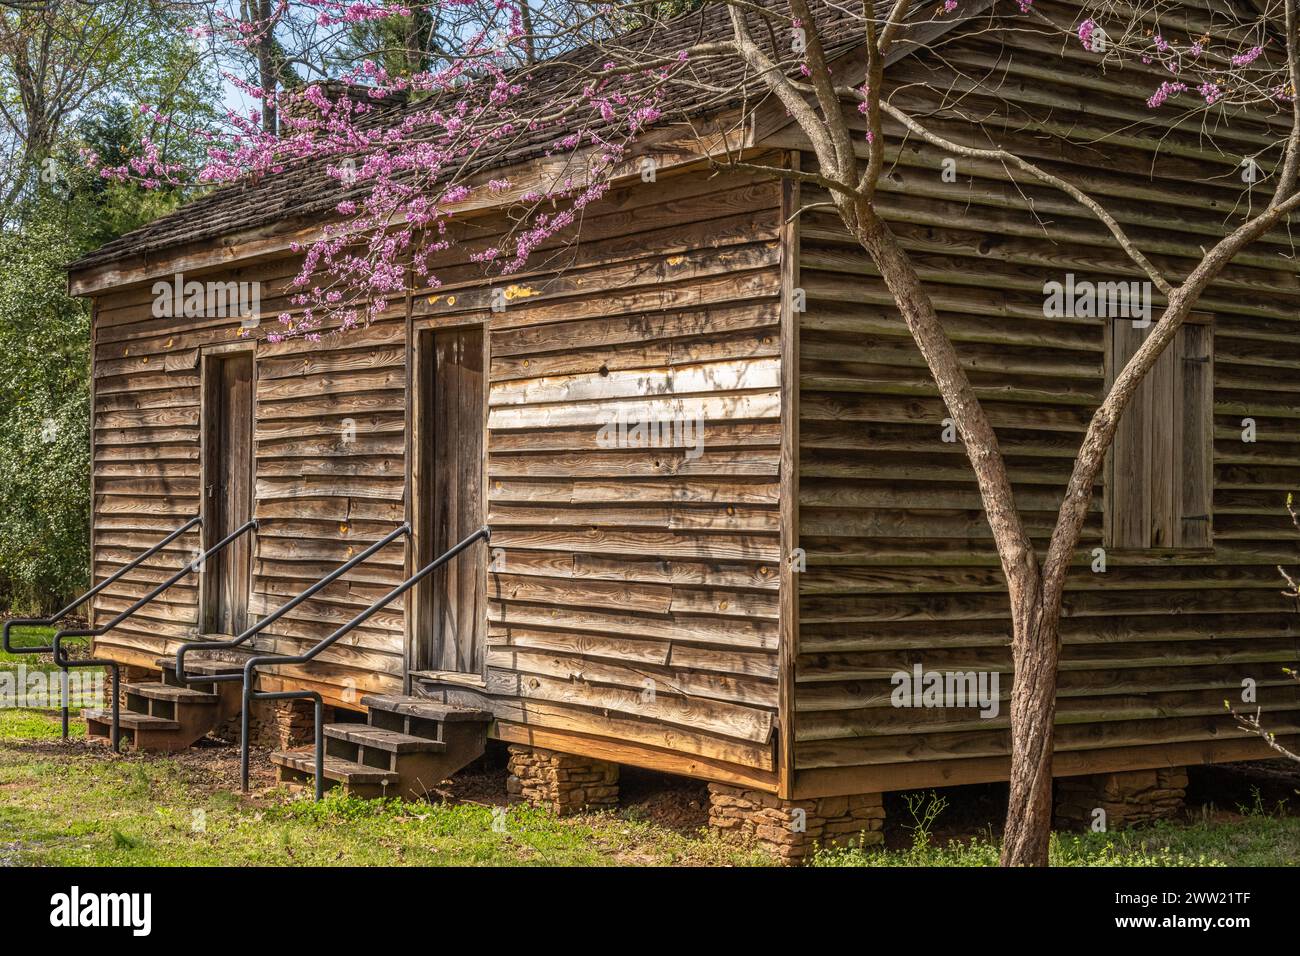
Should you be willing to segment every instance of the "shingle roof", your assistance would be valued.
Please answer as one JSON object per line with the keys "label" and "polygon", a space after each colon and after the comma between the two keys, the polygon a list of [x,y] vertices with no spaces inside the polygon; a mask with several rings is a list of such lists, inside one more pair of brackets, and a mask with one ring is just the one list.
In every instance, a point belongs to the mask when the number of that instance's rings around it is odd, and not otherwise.
{"label": "shingle roof", "polygon": [[[335,205],[347,195],[347,189],[325,174],[325,159],[296,162],[277,175],[220,187],[143,227],[121,236],[70,265],[71,272],[109,264],[132,256],[262,228],[280,221],[306,222],[333,218]],[[670,21],[628,32],[609,42],[581,47],[533,69],[525,101],[515,104],[520,115],[528,115],[531,106],[542,107],[575,89],[574,71],[556,66],[604,62],[610,45],[660,56],[700,42],[733,38],[726,3],[708,3]],[[687,63],[682,81],[665,97],[670,106],[660,123],[687,116],[696,116],[739,103],[745,95],[753,96],[760,85],[735,56]],[[580,115],[563,125],[547,125],[520,132],[475,163],[477,172],[538,157],[585,121]],[[829,56],[836,56],[861,44],[860,27],[853,29],[851,16],[821,0],[811,0]],[[409,110],[429,108],[428,100],[413,105],[397,104],[379,114],[394,123]],[[766,48],[769,44],[766,29],[753,28],[754,39]],[[786,0],[757,0],[787,10]],[[881,4],[882,13],[893,5],[887,0]]]}

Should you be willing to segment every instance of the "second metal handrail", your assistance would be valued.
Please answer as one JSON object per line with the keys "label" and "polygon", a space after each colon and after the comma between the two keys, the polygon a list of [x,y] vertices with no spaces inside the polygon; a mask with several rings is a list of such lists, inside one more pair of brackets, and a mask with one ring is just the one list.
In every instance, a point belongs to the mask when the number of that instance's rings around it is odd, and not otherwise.
{"label": "second metal handrail", "polygon": [[254,692],[255,669],[265,664],[278,665],[307,663],[339,640],[477,541],[481,539],[490,541],[490,528],[483,527],[468,536],[372,604],[358,615],[302,654],[291,656],[269,655],[252,657],[244,664],[240,745],[241,749],[241,788],[246,793],[249,788],[249,745],[250,701],[258,700],[309,699],[314,703],[315,796],[318,801],[323,795],[324,766],[323,727],[323,699],[318,691]]}
{"label": "second metal handrail", "polygon": [[176,654],[176,676],[180,684],[201,683],[242,680],[242,676],[238,674],[224,675],[187,675],[184,670],[184,657],[190,651],[223,649],[242,645],[302,603],[400,537],[410,533],[411,527],[407,522],[369,547],[244,631],[236,637],[227,641],[201,641],[187,643],[178,648]]}

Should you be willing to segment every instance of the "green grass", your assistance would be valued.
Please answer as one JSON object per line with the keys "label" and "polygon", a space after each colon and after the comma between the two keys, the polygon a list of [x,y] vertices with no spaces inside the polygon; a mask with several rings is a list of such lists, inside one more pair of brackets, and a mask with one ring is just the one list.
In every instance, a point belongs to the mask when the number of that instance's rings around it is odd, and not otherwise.
{"label": "green grass", "polygon": [[[0,711],[0,748],[7,741],[27,741],[60,738],[60,728],[57,712],[19,709],[15,710]],[[70,722],[69,731],[71,736],[84,737],[86,728],[83,721],[74,720]],[[0,749],[0,766],[8,766],[7,754]]]}
{"label": "green grass", "polygon": [[[1300,819],[1251,817],[1227,823],[1182,826],[1162,823],[1148,829],[1080,835],[1053,833],[1050,851],[1051,865],[1103,867],[1270,866],[1294,866],[1300,858]],[[827,867],[935,866],[940,867],[997,866],[999,851],[998,843],[983,836],[969,841],[951,841],[945,846],[928,846],[901,851],[878,851],[871,848],[819,851],[812,865]]]}
{"label": "green grass", "polygon": [[202,772],[173,760],[154,757],[115,758],[101,750],[57,745],[58,723],[51,715],[29,711],[0,711],[0,864],[93,866],[314,865],[542,865],[597,866],[624,864],[748,865],[770,862],[761,852],[729,843],[713,835],[685,836],[653,824],[607,813],[560,820],[543,811],[513,807],[503,815],[481,805],[420,804],[351,798],[332,791],[321,804],[281,793],[253,804],[226,790],[203,785]]}
{"label": "green grass", "polygon": [[[16,627],[11,631],[11,644],[16,647],[48,646],[55,632],[55,628],[45,627]],[[0,648],[0,664],[16,664],[20,663],[32,665],[37,655],[9,653]]]}
{"label": "green grass", "polygon": [[[320,804],[279,791],[251,802],[229,789],[235,784],[212,776],[215,752],[193,752],[180,759],[145,756],[114,757],[101,748],[59,743],[57,715],[40,711],[0,710],[0,865],[429,865],[758,865],[771,863],[766,855],[707,832],[687,836],[628,814],[603,813],[559,820],[543,811],[512,807],[507,813],[477,804],[410,804],[392,800],[361,800],[333,792]],[[1054,835],[1052,861],[1063,866],[1161,866],[1292,865],[1300,856],[1300,819],[1246,807],[1247,814],[1231,822],[1157,828],[1112,834]],[[912,847],[903,851],[862,848],[818,852],[816,866],[995,866],[998,848],[991,836],[933,846],[929,831],[944,809],[917,805]],[[894,818],[888,826],[909,826]]]}
{"label": "green grass", "polygon": [[[57,629],[51,627],[28,626],[15,626],[11,632],[11,643],[15,648],[45,646],[49,646]],[[0,648],[0,666],[23,664],[30,670],[56,670],[48,654],[23,654],[6,652]],[[80,656],[85,654],[87,649],[86,639],[70,639],[63,644],[71,656]]]}
{"label": "green grass", "polygon": [[[57,702],[59,668],[54,664],[51,653],[27,653],[7,652],[0,648],[0,706],[12,706],[16,696],[18,702],[38,707]],[[12,629],[10,643],[14,648],[50,646],[55,633],[54,627],[23,626]],[[102,668],[72,669],[68,672],[74,676],[70,688],[73,694],[72,705],[79,710],[83,702],[78,693],[91,693],[97,701],[103,696],[93,690],[94,685],[82,684],[103,673],[106,681],[107,675]],[[63,646],[72,658],[87,656],[88,650],[86,638],[66,640]],[[44,686],[36,684],[39,679]]]}
{"label": "green grass", "polygon": [[[1284,816],[1284,806],[1268,808],[1259,799],[1257,790],[1254,806],[1240,808],[1242,814],[1229,822],[1207,820],[1189,825],[1161,822],[1149,828],[1104,833],[1090,832],[1079,834],[1053,832],[1048,855],[1052,866],[1135,867],[1295,866],[1300,857],[1300,818]],[[819,850],[811,862],[816,867],[861,867],[906,866],[959,867],[997,866],[1000,847],[990,833],[967,840],[950,840],[940,846],[931,837],[932,827],[947,807],[946,800],[931,792],[904,795],[912,823],[900,823],[911,832],[912,845],[904,850],[885,851],[876,847],[856,847]]]}

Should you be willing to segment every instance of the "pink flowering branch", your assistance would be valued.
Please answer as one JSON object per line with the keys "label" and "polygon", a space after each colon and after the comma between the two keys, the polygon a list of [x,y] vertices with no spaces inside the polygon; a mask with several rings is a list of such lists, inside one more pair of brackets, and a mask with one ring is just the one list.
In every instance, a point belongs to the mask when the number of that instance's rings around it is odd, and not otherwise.
{"label": "pink flowering branch", "polygon": [[[544,77],[539,69],[520,71],[502,51],[522,38],[522,17],[513,3],[496,2],[494,17],[463,39],[463,54],[438,69],[398,77],[367,60],[337,81],[274,94],[230,74],[231,83],[256,101],[274,102],[282,117],[278,133],[264,131],[259,111],[228,115],[228,127],[221,135],[205,134],[211,142],[204,165],[196,171],[161,162],[156,144],[145,139],[140,154],[122,166],[100,168],[102,177],[149,187],[193,183],[218,186],[281,175],[291,168],[315,170],[339,196],[319,237],[294,249],[303,255],[301,270],[292,282],[291,309],[280,314],[275,340],[294,335],[316,337],[326,325],[344,331],[374,320],[416,280],[428,287],[440,286],[432,261],[451,246],[446,226],[455,210],[472,199],[507,193],[514,185],[503,177],[472,186],[473,175],[491,161],[533,142],[555,141],[545,154],[570,157],[571,172],[519,198],[511,233],[494,245],[468,253],[469,260],[504,275],[520,271],[537,248],[578,221],[584,209],[605,194],[632,141],[661,117],[664,83],[688,62],[684,57],[646,67],[610,62],[564,71],[566,93],[553,101],[528,95]],[[367,22],[408,14],[406,7],[307,0],[321,26]],[[249,46],[275,27],[275,22],[250,23],[226,18],[217,25],[229,43]],[[279,0],[272,21],[284,17],[288,0]]]}
{"label": "pink flowering branch", "polygon": [[[1151,8],[1121,6],[1106,2],[1089,5],[1074,30],[1080,47],[1112,63],[1128,62],[1160,70],[1170,77],[1155,83],[1146,101],[1149,109],[1159,109],[1177,104],[1183,108],[1221,106],[1239,107],[1267,103],[1291,103],[1295,98],[1295,86],[1284,48],[1273,28],[1293,0],[1272,0],[1264,10],[1224,22],[1210,30],[1190,34],[1176,26],[1163,26]],[[1195,94],[1195,102],[1181,94]]]}

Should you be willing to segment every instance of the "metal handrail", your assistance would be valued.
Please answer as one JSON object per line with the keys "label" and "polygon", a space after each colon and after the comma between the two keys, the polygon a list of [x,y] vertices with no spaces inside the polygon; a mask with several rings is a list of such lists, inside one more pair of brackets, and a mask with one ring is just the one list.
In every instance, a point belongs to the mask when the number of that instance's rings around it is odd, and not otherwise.
{"label": "metal handrail", "polygon": [[222,649],[242,645],[302,603],[400,537],[409,534],[411,530],[409,523],[405,523],[388,535],[381,539],[293,598],[231,640],[225,641],[202,641],[183,644],[176,652],[176,676],[181,685],[242,680],[241,674],[217,675],[187,675],[184,670],[184,658],[189,651]]}
{"label": "metal handrail", "polygon": [[246,793],[249,788],[249,737],[250,701],[257,700],[308,699],[314,702],[315,798],[319,801],[323,795],[324,766],[323,725],[323,699],[318,691],[256,692],[252,690],[255,670],[263,664],[277,665],[306,663],[373,616],[397,598],[480,539],[490,540],[490,529],[486,526],[471,534],[372,604],[358,615],[302,654],[290,656],[270,655],[252,657],[244,664],[241,727],[241,789]]}
{"label": "metal handrail", "polygon": [[[41,653],[54,653],[56,665],[61,652],[58,633],[50,646],[35,646],[16,648],[11,645],[11,629],[15,627],[52,626],[67,616],[78,607],[97,595],[189,531],[202,524],[202,516],[195,516],[127,564],[53,615],[43,618],[7,619],[0,630],[0,645],[6,653],[24,654]],[[61,666],[60,683],[60,693],[62,733],[64,739],[68,737],[69,709],[67,674],[68,668]],[[110,662],[113,668],[114,680],[114,721],[112,742],[114,750],[118,748],[117,711],[117,688],[119,683],[117,664]],[[69,633],[63,636],[76,636]]]}
{"label": "metal handrail", "polygon": [[[118,751],[120,738],[120,665],[114,660],[91,658],[73,660],[67,657],[61,645],[64,638],[100,637],[119,625],[189,574],[201,568],[206,562],[244,534],[259,527],[258,519],[252,519],[231,533],[104,625],[89,629],[64,629],[56,632],[52,642],[54,661],[65,674],[72,667],[108,666],[112,672],[112,707],[111,744],[113,750]],[[69,709],[65,700],[62,709],[62,735],[65,740],[68,735]]]}
{"label": "metal handrail", "polygon": [[29,653],[48,653],[53,651],[53,646],[26,647],[18,648],[11,646],[10,630],[14,627],[52,626],[67,616],[78,607],[93,598],[168,545],[196,526],[202,524],[202,516],[196,516],[170,533],[158,543],[56,613],[46,618],[36,618],[10,619],[5,621],[0,636],[0,645],[6,653],[24,654]]}

